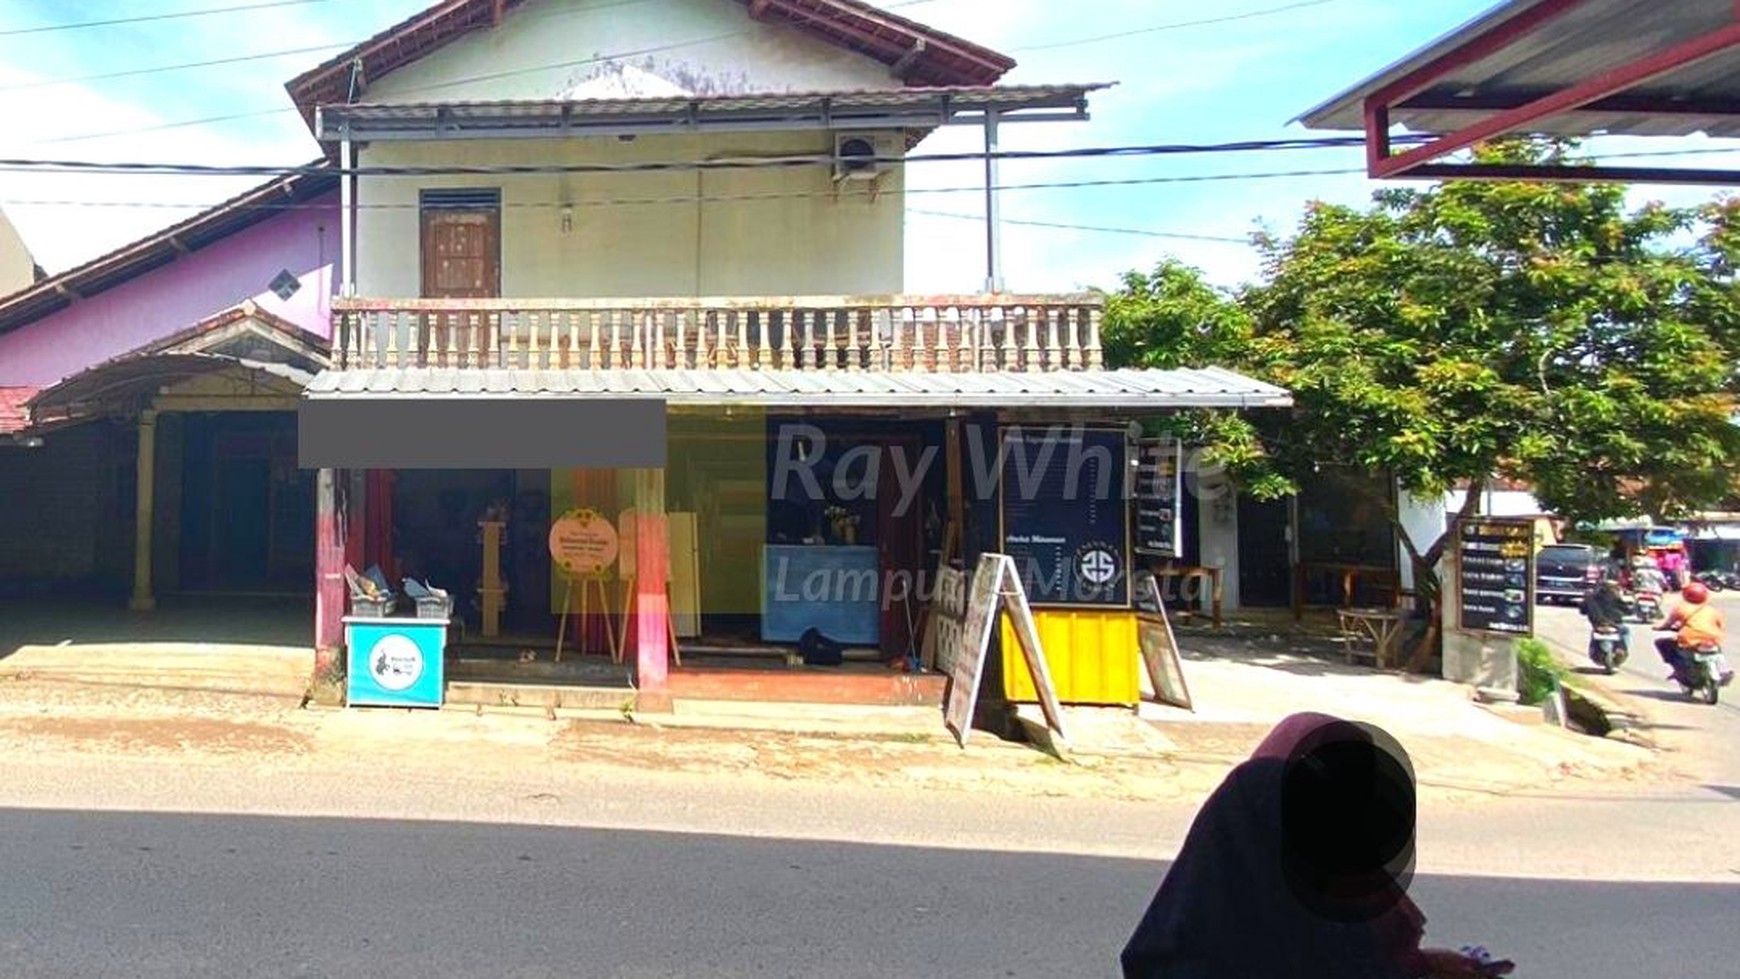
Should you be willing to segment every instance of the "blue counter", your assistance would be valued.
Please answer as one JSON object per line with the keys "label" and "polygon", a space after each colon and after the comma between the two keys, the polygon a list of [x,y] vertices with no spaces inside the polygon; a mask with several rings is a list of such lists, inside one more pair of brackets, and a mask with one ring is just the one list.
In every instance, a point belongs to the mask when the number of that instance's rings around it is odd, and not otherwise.
{"label": "blue counter", "polygon": [[447,618],[363,617],[344,617],[347,654],[347,706],[441,707],[444,697],[445,640],[449,622]]}
{"label": "blue counter", "polygon": [[879,643],[882,581],[878,549],[872,546],[764,545],[762,563],[762,640],[772,642],[796,642],[811,626],[836,641],[853,645],[874,646]]}

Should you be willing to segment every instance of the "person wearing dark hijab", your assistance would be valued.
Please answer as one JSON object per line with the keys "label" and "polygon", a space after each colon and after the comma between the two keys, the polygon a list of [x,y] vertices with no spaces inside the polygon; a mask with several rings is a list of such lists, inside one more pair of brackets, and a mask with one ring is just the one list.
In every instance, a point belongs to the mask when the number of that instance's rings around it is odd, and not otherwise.
{"label": "person wearing dark hijab", "polygon": [[1325,714],[1301,713],[1285,718],[1204,803],[1177,857],[1120,956],[1124,979],[1429,979],[1504,975],[1511,963],[1485,964],[1456,951],[1421,948],[1426,918],[1405,894],[1413,863],[1414,786],[1399,746],[1378,745],[1367,728]]}

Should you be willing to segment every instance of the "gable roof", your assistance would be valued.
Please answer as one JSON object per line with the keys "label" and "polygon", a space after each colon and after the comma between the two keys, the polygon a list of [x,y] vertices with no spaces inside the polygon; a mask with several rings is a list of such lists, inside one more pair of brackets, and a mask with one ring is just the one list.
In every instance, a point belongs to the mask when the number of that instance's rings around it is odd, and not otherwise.
{"label": "gable roof", "polygon": [[162,338],[148,343],[124,356],[143,356],[165,353],[209,353],[244,356],[222,348],[254,340],[282,349],[269,356],[246,355],[251,360],[311,365],[308,369],[323,369],[330,359],[330,344],[327,339],[264,309],[249,299]]}
{"label": "gable roof", "polygon": [[283,177],[277,177],[194,216],[57,275],[46,277],[8,296],[0,297],[0,335],[10,332],[67,307],[77,298],[85,298],[123,283],[277,215],[284,205],[303,204],[336,188],[339,180],[324,158]]}
{"label": "gable roof", "polygon": [[[824,41],[885,63],[909,86],[989,86],[1017,64],[1006,55],[880,9],[862,0],[736,0],[755,21],[790,25]],[[362,85],[423,58],[470,32],[497,26],[505,16],[531,0],[444,0],[290,80],[285,87],[312,133],[315,129],[316,105],[351,101],[352,64],[360,63],[360,81]]]}

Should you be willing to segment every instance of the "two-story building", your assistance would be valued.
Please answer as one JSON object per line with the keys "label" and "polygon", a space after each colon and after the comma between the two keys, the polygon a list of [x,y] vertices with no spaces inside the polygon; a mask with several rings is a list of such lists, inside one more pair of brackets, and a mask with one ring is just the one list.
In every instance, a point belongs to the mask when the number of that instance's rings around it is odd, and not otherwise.
{"label": "two-story building", "polygon": [[[314,646],[328,658],[342,645],[346,565],[426,581],[455,595],[454,661],[496,681],[583,682],[605,664],[630,676],[644,708],[678,696],[940,698],[922,635],[938,569],[997,550],[1017,556],[1065,700],[1133,703],[1137,697],[1131,509],[1124,495],[1138,461],[1131,422],[1183,408],[1283,406],[1286,392],[1222,370],[1106,370],[1101,359],[1097,294],[1030,295],[1002,282],[994,152],[986,162],[986,227],[962,234],[962,262],[985,267],[984,291],[943,297],[906,294],[904,204],[909,154],[941,126],[979,127],[993,150],[1002,126],[1084,121],[1095,84],[998,85],[1013,59],[856,0],[660,0],[630,7],[602,0],[446,0],[292,80],[287,87],[326,157],[145,240],[0,300],[0,382],[24,387],[30,449],[5,460],[30,485],[103,459],[89,518],[61,521],[25,570],[74,555],[67,572],[121,584],[141,612],[160,594],[226,587],[315,595]],[[572,578],[551,558],[552,524],[583,509],[607,523],[615,554],[595,575]],[[845,648],[832,669],[789,669],[802,656],[828,661],[822,638]]]}
{"label": "two-story building", "polygon": [[[982,126],[993,148],[999,128],[1032,119],[1085,120],[1093,84],[998,85],[1013,59],[856,0],[669,0],[631,11],[589,0],[457,0],[432,7],[296,78],[286,87],[341,169],[344,283],[334,304],[333,365],[310,382],[305,406],[348,421],[345,447],[303,431],[302,454],[323,471],[320,646],[337,646],[344,598],[337,540],[360,537],[364,561],[450,589],[475,623],[466,640],[545,645],[584,597],[552,564],[546,542],[556,517],[580,507],[637,531],[620,545],[641,574],[609,568],[607,593],[566,640],[597,651],[625,621],[638,690],[655,700],[708,671],[752,675],[814,629],[874,661],[917,657],[924,582],[942,562],[1017,548],[1035,562],[1034,601],[1056,636],[1111,636],[1114,685],[1134,699],[1136,656],[1129,635],[1131,546],[1121,477],[1094,499],[1012,505],[1000,457],[1031,443],[1073,453],[1094,442],[1106,478],[1135,465],[1125,433],[1132,419],[1185,407],[1284,405],[1286,393],[1225,371],[1110,371],[1100,360],[1098,296],[1007,292],[1000,280],[993,186],[988,235],[962,238],[963,259],[987,242],[987,291],[957,296],[904,295],[905,157],[940,126]],[[573,463],[577,446],[604,442],[625,403],[660,406],[663,458]],[[379,421],[407,401],[457,425],[445,455]],[[1011,441],[1011,426],[1091,428],[1085,439]],[[1068,592],[1088,578],[1106,586],[1086,601]],[[673,647],[686,657],[676,677],[668,671]]]}

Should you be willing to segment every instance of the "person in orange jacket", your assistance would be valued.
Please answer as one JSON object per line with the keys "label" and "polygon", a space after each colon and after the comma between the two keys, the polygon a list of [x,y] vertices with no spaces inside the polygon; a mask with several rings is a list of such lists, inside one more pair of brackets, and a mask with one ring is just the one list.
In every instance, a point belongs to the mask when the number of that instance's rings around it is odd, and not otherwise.
{"label": "person in orange jacket", "polygon": [[[1657,631],[1672,631],[1675,635],[1659,637],[1655,642],[1658,652],[1672,670],[1669,679],[1680,681],[1686,676],[1687,661],[1684,651],[1705,644],[1715,645],[1719,651],[1725,638],[1725,615],[1721,610],[1708,602],[1708,590],[1701,582],[1691,581],[1682,589],[1680,601],[1666,619],[1654,627]],[[1717,664],[1719,682],[1726,684],[1733,676],[1724,658],[1719,656]]]}

